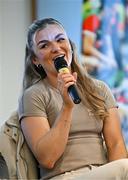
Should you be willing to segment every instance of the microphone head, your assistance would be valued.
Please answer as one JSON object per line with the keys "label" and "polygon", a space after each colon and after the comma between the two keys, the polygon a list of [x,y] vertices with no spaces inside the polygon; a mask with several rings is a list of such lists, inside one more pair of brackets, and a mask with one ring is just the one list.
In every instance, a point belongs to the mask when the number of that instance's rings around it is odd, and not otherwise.
{"label": "microphone head", "polygon": [[61,68],[68,67],[68,65],[65,59],[64,60],[64,56],[60,57],[59,57],[54,60],[54,64],[57,71],[59,71]]}

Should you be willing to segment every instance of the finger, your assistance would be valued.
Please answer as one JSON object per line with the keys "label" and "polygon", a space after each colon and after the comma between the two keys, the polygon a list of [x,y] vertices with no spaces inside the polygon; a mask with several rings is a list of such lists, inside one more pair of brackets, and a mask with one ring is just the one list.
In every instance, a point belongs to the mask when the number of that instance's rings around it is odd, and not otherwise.
{"label": "finger", "polygon": [[67,83],[66,83],[64,87],[66,89],[70,88],[68,87],[75,84],[75,82],[71,81]]}

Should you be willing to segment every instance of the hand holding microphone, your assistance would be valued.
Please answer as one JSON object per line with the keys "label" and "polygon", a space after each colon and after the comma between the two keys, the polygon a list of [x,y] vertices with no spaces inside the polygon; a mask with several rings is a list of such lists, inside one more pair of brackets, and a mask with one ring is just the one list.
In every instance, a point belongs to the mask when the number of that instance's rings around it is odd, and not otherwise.
{"label": "hand holding microphone", "polygon": [[[69,73],[69,71],[67,63],[65,59],[63,58],[65,57],[59,57],[55,59],[54,62],[55,67],[58,72],[63,73]],[[78,93],[76,88],[75,85],[70,85],[68,89],[68,92],[72,99],[75,104],[79,104],[81,101],[81,100]]]}

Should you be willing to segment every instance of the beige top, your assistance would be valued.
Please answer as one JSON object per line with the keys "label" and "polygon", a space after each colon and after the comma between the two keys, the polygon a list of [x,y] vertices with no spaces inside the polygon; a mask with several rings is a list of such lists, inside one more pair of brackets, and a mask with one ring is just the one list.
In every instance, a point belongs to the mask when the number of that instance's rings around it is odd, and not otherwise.
{"label": "beige top", "polygon": [[[91,164],[97,164],[101,165],[107,162],[103,145],[102,133],[103,123],[101,120],[96,119],[93,113],[81,103],[80,104],[76,104],[73,110],[73,114],[70,132],[68,142],[64,153],[61,157],[56,163],[55,167],[51,170],[41,167],[41,176],[43,179],[47,178],[72,170]],[[60,111],[62,104],[62,98],[58,90],[50,86],[45,80],[42,80],[37,83],[26,90],[20,100],[19,105],[19,113],[20,121],[23,117],[30,116],[41,116],[47,118],[51,127],[52,127],[57,116]],[[115,100],[110,90],[106,84],[102,81],[96,80],[96,84],[101,88],[101,95],[105,98],[106,104],[107,109],[117,106]]]}

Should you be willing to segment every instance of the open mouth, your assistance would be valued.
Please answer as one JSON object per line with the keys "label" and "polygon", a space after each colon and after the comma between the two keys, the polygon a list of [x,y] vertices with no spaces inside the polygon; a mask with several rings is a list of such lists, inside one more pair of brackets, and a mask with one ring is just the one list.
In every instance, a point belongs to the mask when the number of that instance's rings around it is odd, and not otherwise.
{"label": "open mouth", "polygon": [[66,56],[64,54],[62,55],[63,54],[59,55],[54,58],[53,59],[54,62],[57,58],[64,58]]}

